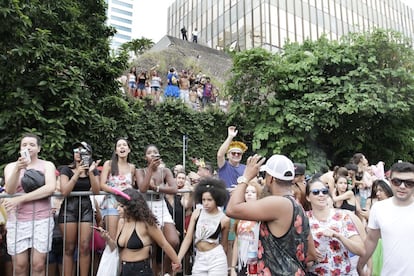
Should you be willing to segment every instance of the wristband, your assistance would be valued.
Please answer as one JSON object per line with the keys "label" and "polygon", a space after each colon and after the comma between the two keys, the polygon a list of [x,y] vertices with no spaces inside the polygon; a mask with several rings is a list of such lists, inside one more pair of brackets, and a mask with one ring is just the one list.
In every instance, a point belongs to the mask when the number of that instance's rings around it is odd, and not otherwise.
{"label": "wristband", "polygon": [[160,190],[160,186],[157,186],[156,191],[158,194]]}

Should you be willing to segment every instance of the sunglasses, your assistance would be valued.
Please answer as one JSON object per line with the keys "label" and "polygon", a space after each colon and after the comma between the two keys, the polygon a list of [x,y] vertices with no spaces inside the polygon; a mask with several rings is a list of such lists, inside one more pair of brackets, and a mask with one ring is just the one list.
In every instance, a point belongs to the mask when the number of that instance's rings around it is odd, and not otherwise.
{"label": "sunglasses", "polygon": [[323,195],[327,195],[329,193],[329,189],[327,188],[324,188],[320,189],[315,189],[311,190],[311,193],[316,196],[320,194],[321,192]]}
{"label": "sunglasses", "polygon": [[243,154],[240,152],[231,152],[231,155],[236,156],[240,156]]}
{"label": "sunglasses", "polygon": [[78,148],[76,148],[74,149],[73,150],[74,153],[79,153],[80,151],[80,149]]}
{"label": "sunglasses", "polygon": [[404,180],[396,178],[392,178],[394,179],[391,179],[392,186],[393,185],[397,187],[401,186],[402,184],[406,185],[404,186],[408,188],[413,188],[414,186],[414,181],[412,180]]}

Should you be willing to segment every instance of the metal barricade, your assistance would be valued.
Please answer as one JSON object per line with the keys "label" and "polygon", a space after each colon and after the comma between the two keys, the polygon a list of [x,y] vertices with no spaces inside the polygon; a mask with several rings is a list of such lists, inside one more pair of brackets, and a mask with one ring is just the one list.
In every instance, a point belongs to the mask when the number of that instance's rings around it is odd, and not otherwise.
{"label": "metal barricade", "polygon": [[[64,212],[63,216],[64,220],[63,225],[66,225],[68,201],[64,201],[64,197],[61,193],[55,192],[50,198],[51,206],[49,219],[50,223],[54,223],[54,228],[52,238],[52,250],[47,253],[46,262],[46,276],[52,276],[63,275],[63,268],[65,265],[64,256],[66,248],[65,243],[67,234],[65,226],[63,233],[61,230],[57,219],[59,212]],[[97,241],[92,228],[92,233],[90,247],[90,256],[91,264],[89,270],[89,275],[96,275],[97,269],[99,262],[101,252],[96,252],[95,250]],[[81,216],[82,198],[90,197],[92,203],[94,196],[104,196],[109,194],[101,191],[99,195],[94,195],[89,191],[87,192],[73,192],[68,195],[67,198],[78,198],[78,220]],[[81,257],[79,248],[80,248],[81,243],[79,234],[81,225],[79,219],[77,222],[77,231],[78,231],[76,247],[74,257],[74,269],[75,275],[80,275],[80,268],[79,261]],[[153,203],[161,200],[165,200],[163,196],[159,199],[159,195],[149,190],[147,193],[142,195],[148,198],[147,203],[151,209]],[[51,269],[50,262],[55,262],[57,258],[62,260],[62,263],[59,274],[55,272]],[[0,205],[3,198],[9,198],[21,195],[22,194],[17,194],[9,195],[4,193],[0,193]],[[185,221],[186,211],[183,207],[182,219],[183,217],[181,228],[177,224],[177,228],[185,229]],[[172,217],[175,223],[177,214],[175,208],[175,204],[172,204]],[[181,194],[189,193],[191,191],[187,189],[182,189],[178,191]],[[29,254],[29,265],[33,260],[33,254]],[[188,270],[187,264],[183,264],[183,272]],[[29,266],[30,275],[32,275],[32,266],[30,264]],[[95,225],[95,210],[94,213],[94,218],[91,225]],[[62,242],[61,246],[55,243],[60,241]],[[164,258],[162,258],[161,267],[163,267]],[[32,230],[32,238],[34,233],[34,224]],[[12,276],[16,273],[13,267]],[[62,255],[55,256],[58,251]],[[29,247],[29,248],[33,248],[33,242]],[[162,211],[169,211],[163,208]],[[47,235],[50,236],[50,231]],[[17,229],[15,234],[17,235]],[[59,233],[61,236],[61,241],[60,238]],[[184,233],[182,237],[184,239]],[[182,275],[186,275],[184,272]]]}

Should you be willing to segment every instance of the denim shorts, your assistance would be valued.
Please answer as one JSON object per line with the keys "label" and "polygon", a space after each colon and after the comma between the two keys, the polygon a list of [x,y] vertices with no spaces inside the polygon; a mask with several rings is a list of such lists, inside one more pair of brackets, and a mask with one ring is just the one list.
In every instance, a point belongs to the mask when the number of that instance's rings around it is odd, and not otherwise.
{"label": "denim shorts", "polygon": [[138,84],[138,89],[141,90],[145,90],[145,84],[139,83]]}
{"label": "denim shorts", "polygon": [[108,208],[104,209],[101,209],[101,213],[102,217],[109,216],[119,216],[118,210],[114,208]]}
{"label": "denim shorts", "polygon": [[129,84],[129,88],[136,88],[136,83],[132,81],[133,82],[129,82],[128,86]]}

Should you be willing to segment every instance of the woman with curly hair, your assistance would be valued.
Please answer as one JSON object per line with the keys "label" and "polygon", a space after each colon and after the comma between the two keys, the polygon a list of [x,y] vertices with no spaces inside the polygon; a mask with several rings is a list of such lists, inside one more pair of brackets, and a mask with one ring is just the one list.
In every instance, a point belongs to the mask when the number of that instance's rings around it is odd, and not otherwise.
{"label": "woman with curly hair", "polygon": [[219,206],[223,206],[227,199],[227,192],[225,184],[222,180],[208,177],[202,179],[196,187],[194,193],[194,198],[196,203],[202,203],[202,208],[195,210],[192,214],[187,232],[178,254],[180,261],[182,259],[192,243],[194,234],[194,244],[197,250],[192,271],[192,275],[227,275],[228,271],[227,259],[226,254],[228,242],[228,235],[230,223],[230,219],[227,217]]}
{"label": "woman with curly hair", "polygon": [[119,203],[117,208],[120,216],[117,231],[116,238],[112,239],[107,231],[103,230],[103,235],[112,250],[118,246],[122,267],[121,276],[139,275],[152,276],[153,274],[150,264],[150,251],[153,241],[160,246],[172,261],[172,266],[174,271],[180,267],[180,261],[175,251],[167,241],[157,224],[157,220],[149,208],[143,197],[139,192],[132,188],[128,188],[122,191],[131,198],[129,200],[117,194],[116,199]]}

